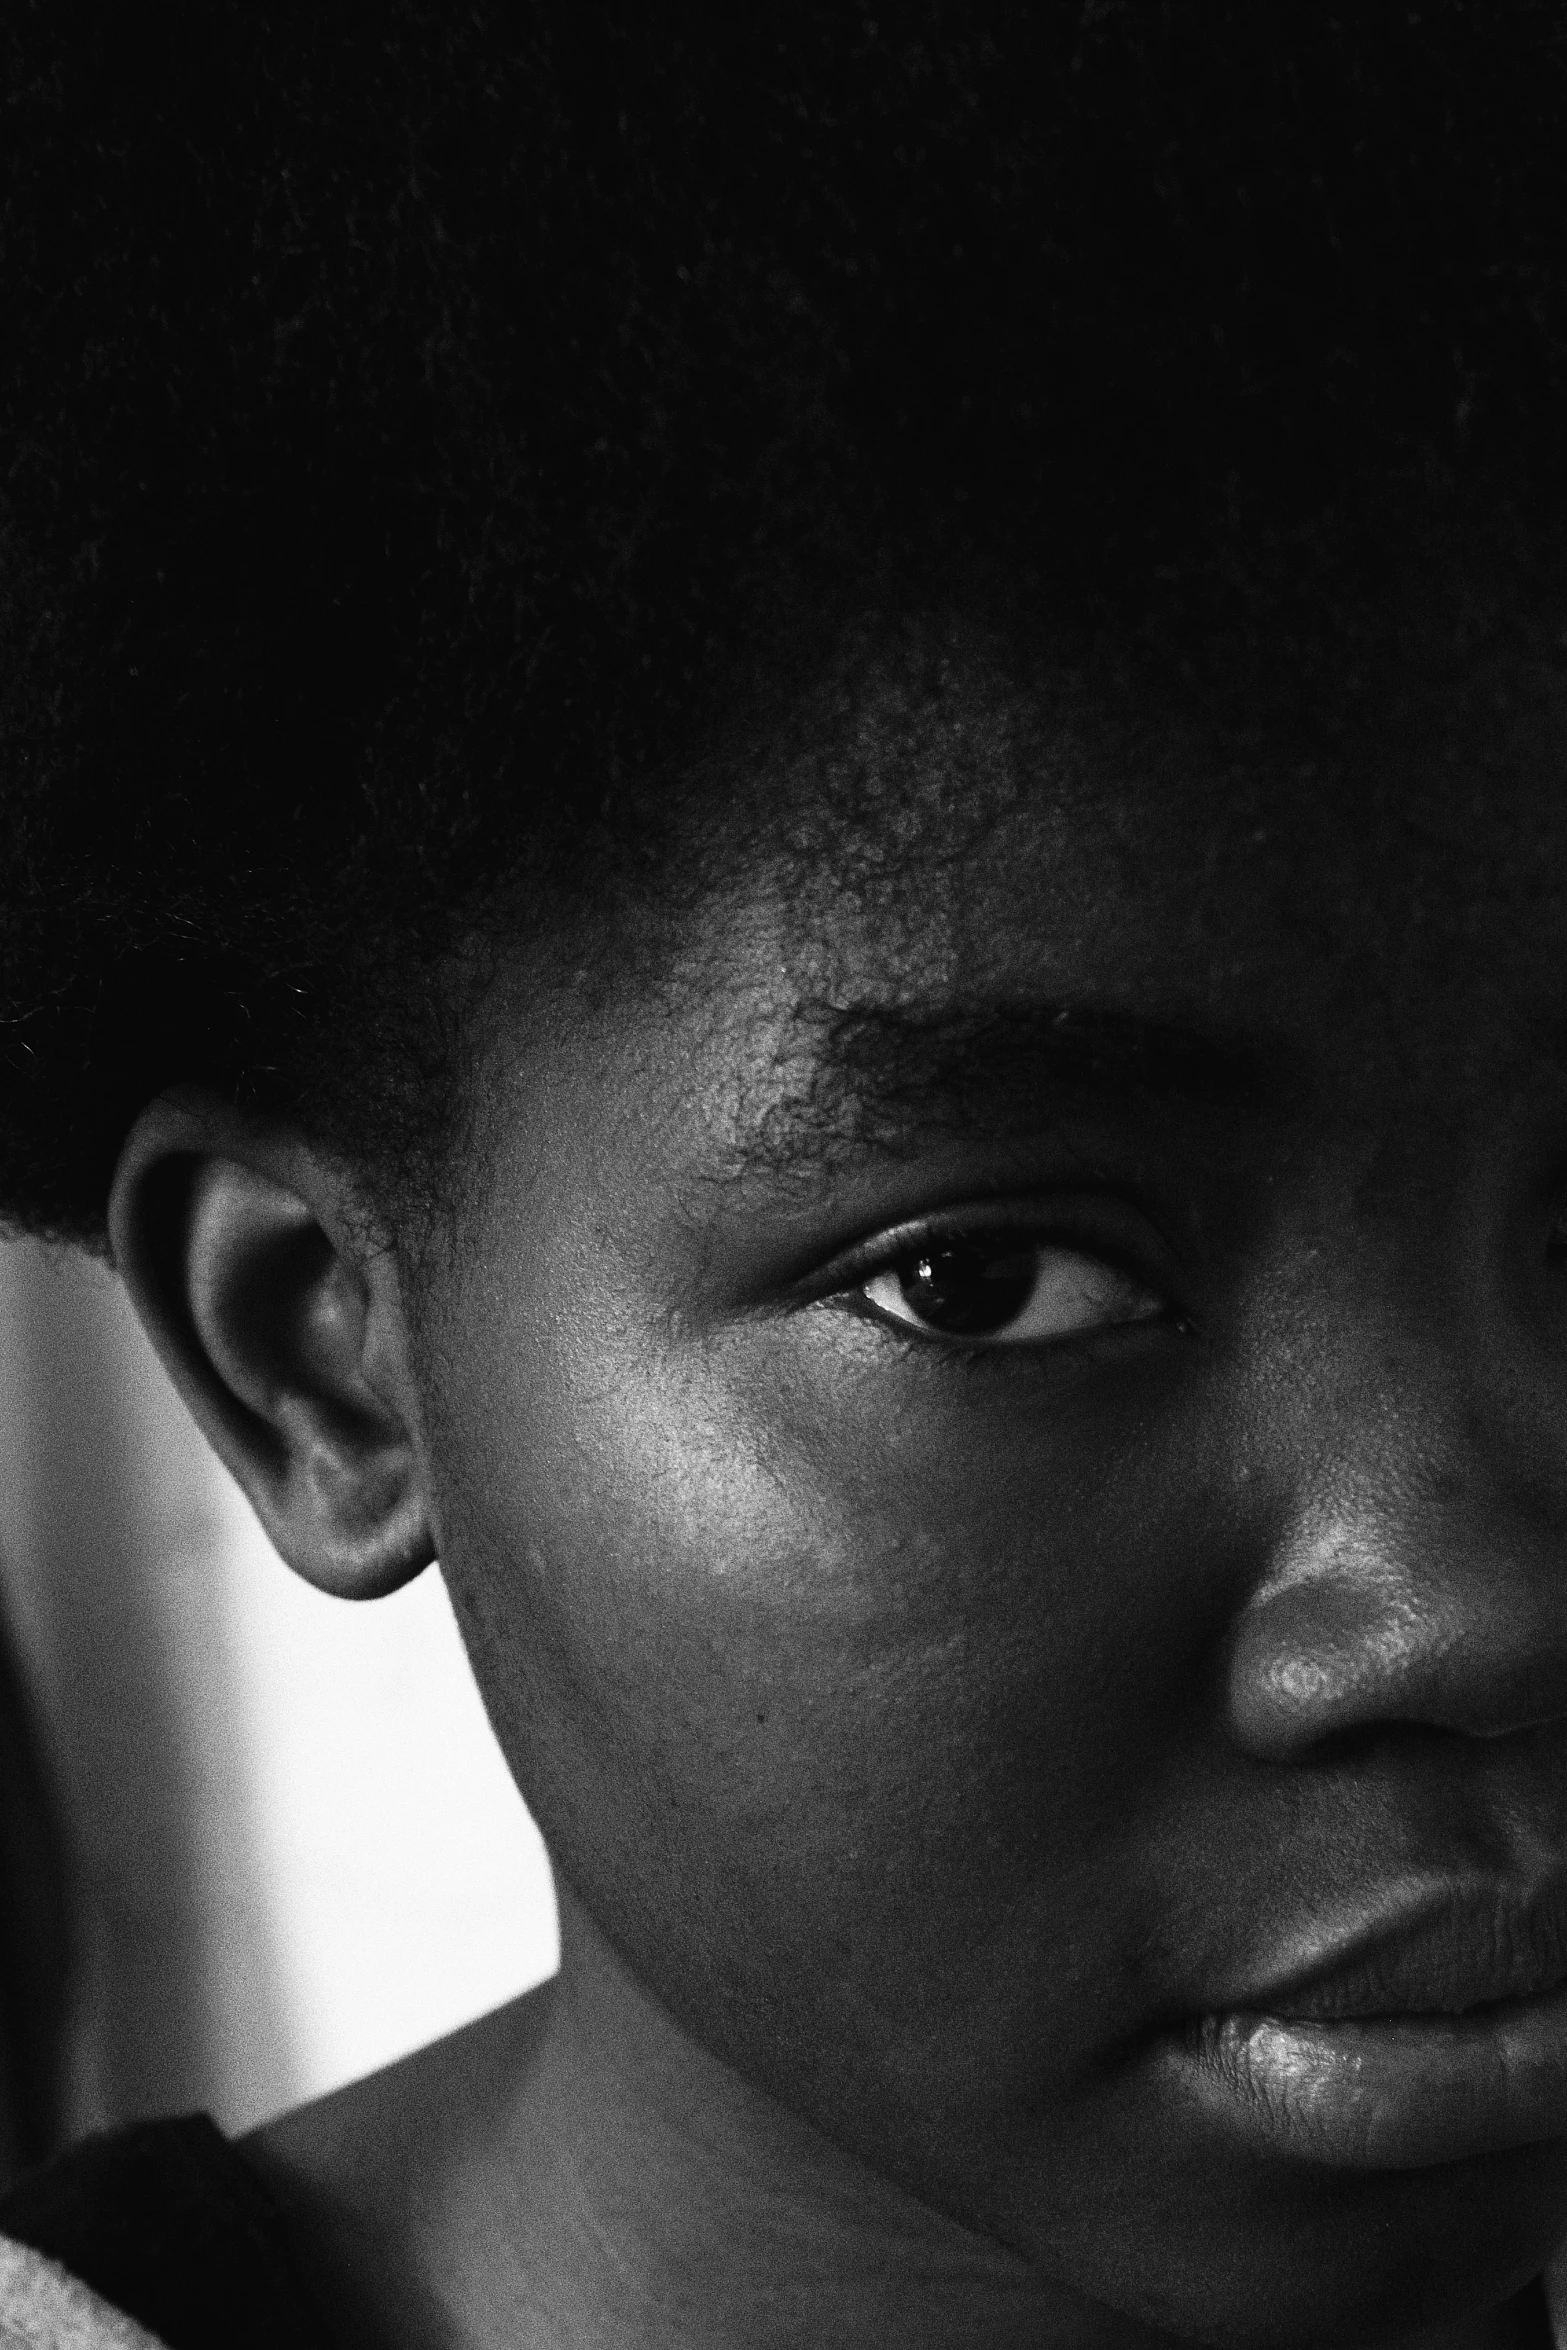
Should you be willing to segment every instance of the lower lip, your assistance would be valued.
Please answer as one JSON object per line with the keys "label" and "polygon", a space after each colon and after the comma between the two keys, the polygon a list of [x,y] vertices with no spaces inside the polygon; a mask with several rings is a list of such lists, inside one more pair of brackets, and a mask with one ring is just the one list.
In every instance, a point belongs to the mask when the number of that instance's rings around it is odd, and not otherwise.
{"label": "lower lip", "polygon": [[1243,2012],[1209,2018],[1169,2050],[1183,2089],[1232,2132],[1238,2127],[1257,2150],[1366,2172],[1421,2168],[1567,2136],[1567,1985],[1541,1997],[1503,2003],[1457,2015],[1412,2015],[1324,2021]]}

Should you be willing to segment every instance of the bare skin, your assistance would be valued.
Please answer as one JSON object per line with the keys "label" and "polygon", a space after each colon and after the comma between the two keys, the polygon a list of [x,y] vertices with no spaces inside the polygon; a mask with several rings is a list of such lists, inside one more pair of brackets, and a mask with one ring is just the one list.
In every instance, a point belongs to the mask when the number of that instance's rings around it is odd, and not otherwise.
{"label": "bare skin", "polygon": [[[185,1095],[150,1106],[128,1145],[114,1204],[116,1252],[152,1333],[291,1562],[331,1588],[369,1595],[441,1556],[493,1722],[562,1875],[565,1965],[551,1990],[254,2141],[348,2339],[383,2345],[1038,2346],[1479,2344],[1540,2338],[1528,2285],[1567,2230],[1567,2116],[1476,2118],[1468,2141],[1326,2137],[1212,2100],[1189,2055],[1201,2018],[1244,2008],[1352,1920],[1424,1903],[1469,1919],[1391,1999],[1456,2012],[1483,1922],[1556,1897],[1567,1863],[1567,1271],[1561,1261],[1567,1081],[1560,1059],[1567,727],[1553,681],[1494,673],[1420,694],[1322,759],[1068,721],[1060,702],[957,659],[940,694],[872,696],[870,791],[792,775],[658,975],[618,998],[502,987],[488,1011],[477,1127],[485,1160],[453,1249],[411,1283],[354,1214],[353,1179],[294,1136]],[[932,1249],[1001,1268],[1022,1301],[1013,1321],[955,1331],[920,1319]],[[839,853],[802,871],[787,836],[800,808]]]}
{"label": "bare skin", "polygon": [[796,2339],[807,2320],[826,2346],[866,2341],[884,2324],[903,2270],[919,2278],[908,2342],[977,2342],[979,2317],[1001,2345],[1038,2341],[1038,2293],[1023,2263],[919,2206],[684,2041],[646,2001],[578,1913],[567,1918],[568,1963],[553,1983],[432,2050],[257,2133],[246,2146],[287,2207],[299,2212],[315,2275],[353,2341],[524,2344],[605,2340],[697,2344]]}

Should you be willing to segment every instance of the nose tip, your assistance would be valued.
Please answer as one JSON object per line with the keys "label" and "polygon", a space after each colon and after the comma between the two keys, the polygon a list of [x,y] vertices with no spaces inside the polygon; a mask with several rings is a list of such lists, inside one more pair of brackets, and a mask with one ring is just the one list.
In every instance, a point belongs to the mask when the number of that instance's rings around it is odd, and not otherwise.
{"label": "nose tip", "polygon": [[1231,1735],[1245,1750],[1263,1759],[1288,1762],[1353,1733],[1405,1723],[1489,1739],[1567,1718],[1567,1559],[1543,1560],[1492,1540],[1478,1556],[1471,1546],[1427,1545],[1419,1555],[1403,1556],[1387,1534],[1341,1524],[1320,1535],[1305,1555],[1256,1592],[1235,1626],[1227,1670],[1227,1717]]}

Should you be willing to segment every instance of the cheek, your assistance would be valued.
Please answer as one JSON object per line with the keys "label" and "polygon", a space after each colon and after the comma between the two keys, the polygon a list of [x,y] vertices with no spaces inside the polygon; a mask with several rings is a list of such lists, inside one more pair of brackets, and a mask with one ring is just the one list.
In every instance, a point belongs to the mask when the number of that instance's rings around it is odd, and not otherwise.
{"label": "cheek", "polygon": [[1192,1532],[1171,1522],[1168,1470],[1131,1408],[1106,1421],[1082,1382],[1055,1397],[982,1374],[905,1363],[864,1327],[817,1344],[770,1324],[674,1352],[624,1334],[588,1355],[493,1343],[469,1355],[448,1458],[448,1572],[500,1738],[566,1876],[648,1982],[755,2071],[754,2047],[893,2080],[916,2072],[949,2113],[987,2064],[1024,2095],[1030,2074],[1073,2070],[1126,2024],[1151,1901],[1142,1850],[1172,1755],[1189,1738],[1204,1630],[1193,1614]]}

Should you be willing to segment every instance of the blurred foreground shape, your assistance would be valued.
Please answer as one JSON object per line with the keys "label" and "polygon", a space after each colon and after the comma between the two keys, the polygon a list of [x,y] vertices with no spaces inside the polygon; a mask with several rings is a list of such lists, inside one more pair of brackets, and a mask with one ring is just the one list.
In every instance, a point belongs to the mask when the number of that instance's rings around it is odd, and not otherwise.
{"label": "blurred foreground shape", "polygon": [[33,1704],[5,1626],[0,1622],[0,2187],[56,2149],[65,2132],[65,2061],[72,1967],[70,1864],[60,1827],[55,1794],[42,1761]]}

